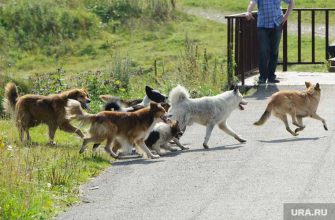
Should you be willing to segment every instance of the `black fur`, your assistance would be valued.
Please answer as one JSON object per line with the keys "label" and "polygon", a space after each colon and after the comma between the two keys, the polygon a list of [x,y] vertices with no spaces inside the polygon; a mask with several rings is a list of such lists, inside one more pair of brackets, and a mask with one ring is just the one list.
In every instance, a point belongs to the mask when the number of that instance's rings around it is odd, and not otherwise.
{"label": "black fur", "polygon": [[160,93],[159,91],[155,90],[152,88],[148,86],[145,87],[146,94],[150,100],[151,100],[158,103],[165,102],[167,98],[167,97]]}
{"label": "black fur", "polygon": [[157,141],[157,139],[158,141],[160,137],[160,133],[157,131],[152,131],[149,136],[145,141],[146,146],[150,148],[152,148],[152,147]]}
{"label": "black fur", "polygon": [[107,111],[119,111],[121,110],[121,106],[116,102],[108,102],[110,103],[106,103],[104,107],[104,110]]}

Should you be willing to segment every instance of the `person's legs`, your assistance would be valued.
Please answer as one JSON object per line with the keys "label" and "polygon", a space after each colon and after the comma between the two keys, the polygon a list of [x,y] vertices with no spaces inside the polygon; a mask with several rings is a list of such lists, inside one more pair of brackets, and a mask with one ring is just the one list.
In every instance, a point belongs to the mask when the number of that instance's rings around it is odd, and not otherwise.
{"label": "person's legs", "polygon": [[265,82],[268,77],[268,53],[270,45],[269,34],[269,33],[271,29],[265,28],[258,28],[257,31],[258,40],[259,48],[259,70],[260,74],[259,79],[260,82]]}
{"label": "person's legs", "polygon": [[268,71],[268,80],[273,81],[277,78],[276,77],[275,73],[278,60],[279,46],[281,38],[282,30],[282,25],[279,25],[279,26],[273,29],[272,30],[270,36],[269,58]]}

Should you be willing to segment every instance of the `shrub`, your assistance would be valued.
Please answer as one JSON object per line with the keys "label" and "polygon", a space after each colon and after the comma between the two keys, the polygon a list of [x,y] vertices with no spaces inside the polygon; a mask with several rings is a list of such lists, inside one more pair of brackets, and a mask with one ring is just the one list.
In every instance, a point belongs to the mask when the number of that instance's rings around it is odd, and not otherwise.
{"label": "shrub", "polygon": [[131,17],[138,17],[141,15],[142,11],[138,0],[115,0],[113,1],[109,0],[99,0],[89,4],[89,7],[91,11],[100,17],[103,23],[107,23],[111,20],[119,20],[124,21]]}
{"label": "shrub", "polygon": [[0,7],[0,24],[7,32],[14,33],[13,36],[18,46],[29,50],[46,45],[48,46],[60,43],[64,39],[75,39],[79,37],[88,37],[94,33],[97,26],[98,21],[94,15],[85,11],[67,9],[58,7],[52,0],[42,1],[33,0],[31,1],[23,1],[7,3],[5,6]]}

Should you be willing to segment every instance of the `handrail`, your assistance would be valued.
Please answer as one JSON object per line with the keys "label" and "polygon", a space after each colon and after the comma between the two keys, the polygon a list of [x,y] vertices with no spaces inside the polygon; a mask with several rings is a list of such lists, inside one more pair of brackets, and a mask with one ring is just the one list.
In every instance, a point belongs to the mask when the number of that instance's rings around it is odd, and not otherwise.
{"label": "handrail", "polygon": [[[254,72],[258,69],[258,44],[256,34],[257,30],[256,26],[257,22],[257,10],[252,13],[256,19],[253,21],[247,21],[245,18],[245,13],[229,15],[225,16],[227,20],[227,55],[228,83],[232,83],[232,76],[235,75],[239,77],[243,85],[245,76]],[[283,29],[283,56],[282,54],[283,60],[277,64],[283,65],[283,71],[287,71],[289,65],[297,64],[301,65],[308,64],[319,64],[324,63],[324,61],[320,61],[315,52],[316,48],[315,44],[316,36],[316,12],[323,12],[325,15],[324,19],[325,21],[325,59],[329,59],[328,46],[329,48],[330,23],[329,19],[330,13],[335,11],[335,8],[296,8],[292,10],[297,14],[297,60],[289,60],[288,57],[287,44],[288,46],[287,25],[288,22],[294,22],[292,19],[293,13],[290,17],[289,21],[284,24]],[[302,12],[307,12],[311,12],[311,61],[302,60],[302,37]],[[283,9],[284,13],[287,9]]]}

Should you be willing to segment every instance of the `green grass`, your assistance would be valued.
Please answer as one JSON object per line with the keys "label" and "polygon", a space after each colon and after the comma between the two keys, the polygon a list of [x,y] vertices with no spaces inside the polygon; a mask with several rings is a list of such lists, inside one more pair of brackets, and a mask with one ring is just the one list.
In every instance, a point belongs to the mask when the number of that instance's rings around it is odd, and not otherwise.
{"label": "green grass", "polygon": [[32,129],[31,135],[34,142],[39,144],[28,146],[21,144],[18,140],[18,134],[11,121],[1,121],[0,122],[0,219],[46,219],[51,217],[64,208],[78,201],[79,193],[79,185],[87,181],[89,177],[96,176],[104,169],[110,166],[109,156],[103,152],[100,153],[96,156],[92,156],[90,152],[83,156],[78,153],[81,140],[72,134],[57,131],[56,137],[57,147],[51,147],[45,144],[48,142],[46,126],[42,126]]}

